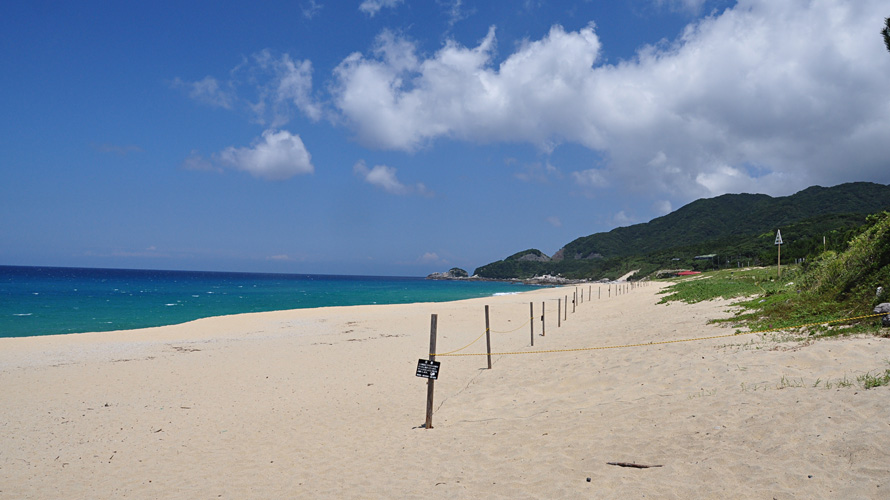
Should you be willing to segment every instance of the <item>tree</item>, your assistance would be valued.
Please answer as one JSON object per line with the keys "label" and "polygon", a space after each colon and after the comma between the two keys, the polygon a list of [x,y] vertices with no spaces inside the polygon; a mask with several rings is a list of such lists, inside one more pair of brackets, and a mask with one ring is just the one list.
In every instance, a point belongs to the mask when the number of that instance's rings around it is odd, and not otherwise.
{"label": "tree", "polygon": [[885,26],[881,33],[882,33],[887,50],[890,51],[890,18],[885,18]]}

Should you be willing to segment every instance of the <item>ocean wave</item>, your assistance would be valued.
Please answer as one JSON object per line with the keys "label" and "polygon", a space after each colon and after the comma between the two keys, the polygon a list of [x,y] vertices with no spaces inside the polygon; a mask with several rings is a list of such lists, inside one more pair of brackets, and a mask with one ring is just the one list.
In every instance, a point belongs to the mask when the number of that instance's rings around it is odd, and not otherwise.
{"label": "ocean wave", "polygon": [[521,292],[498,292],[496,293],[495,293],[491,296],[497,296],[516,295],[520,293]]}
{"label": "ocean wave", "polygon": [[28,316],[30,316],[34,313],[14,313],[13,316],[23,317]]}

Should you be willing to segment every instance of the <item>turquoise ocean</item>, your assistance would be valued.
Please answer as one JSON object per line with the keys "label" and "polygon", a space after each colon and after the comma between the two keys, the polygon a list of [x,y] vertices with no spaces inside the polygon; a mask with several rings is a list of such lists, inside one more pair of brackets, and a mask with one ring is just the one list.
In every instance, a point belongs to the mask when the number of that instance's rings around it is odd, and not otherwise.
{"label": "turquoise ocean", "polygon": [[450,301],[526,291],[537,287],[501,282],[453,281],[427,280],[425,278],[173,271],[40,267],[0,266],[0,337],[18,337],[132,329],[177,324],[201,318],[241,313],[335,306]]}

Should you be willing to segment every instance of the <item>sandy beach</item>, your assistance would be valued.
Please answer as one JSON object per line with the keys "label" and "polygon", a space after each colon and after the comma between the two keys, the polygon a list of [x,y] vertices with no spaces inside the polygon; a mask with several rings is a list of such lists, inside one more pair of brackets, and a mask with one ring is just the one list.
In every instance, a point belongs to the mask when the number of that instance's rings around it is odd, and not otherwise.
{"label": "sandy beach", "polygon": [[[418,359],[427,357],[431,314],[438,314],[438,352],[447,352],[467,344],[484,332],[484,305],[491,306],[492,351],[498,353],[602,347],[731,334],[734,329],[707,323],[709,319],[732,316],[729,302],[658,305],[660,283],[617,295],[599,284],[557,328],[557,300],[573,293],[574,286],[457,302],[323,308],[211,318],[174,326],[130,331],[0,340],[0,497],[9,498],[493,498],[890,498],[890,387],[863,390],[855,377],[890,367],[890,339],[864,336],[806,342],[791,340],[788,335],[743,335],[688,342],[565,352],[495,355],[489,371],[484,356],[440,357],[441,369],[435,388],[433,429],[424,429],[427,381],[415,376]],[[529,301],[535,306],[535,347],[529,347]],[[546,304],[546,336],[541,336],[541,303]],[[484,338],[463,352],[484,352]],[[608,462],[661,466],[646,468],[620,467]]]}

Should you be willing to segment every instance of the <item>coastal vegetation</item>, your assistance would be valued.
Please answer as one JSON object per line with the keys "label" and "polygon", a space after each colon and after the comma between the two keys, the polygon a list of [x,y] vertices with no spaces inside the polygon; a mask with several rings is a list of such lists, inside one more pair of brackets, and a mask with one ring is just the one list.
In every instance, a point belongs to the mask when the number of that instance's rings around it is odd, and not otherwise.
{"label": "coastal vegetation", "polygon": [[713,270],[774,263],[776,259],[774,243],[777,228],[781,230],[783,239],[782,254],[783,263],[806,262],[827,251],[841,252],[870,215],[890,208],[890,186],[858,181],[828,188],[814,186],[787,197],[773,197],[761,194],[730,194],[695,201],[671,213],[648,222],[577,238],[550,256],[537,249],[529,249],[477,268],[474,273],[480,277],[500,279],[523,279],[546,274],[576,279],[614,279],[633,269],[640,269],[633,279],[640,279],[664,269]]}
{"label": "coastal vegetation", "polygon": [[736,316],[728,321],[746,326],[753,330],[786,328],[809,325],[801,331],[809,336],[821,336],[880,331],[880,319],[875,317],[863,318],[836,324],[825,325],[825,321],[871,315],[874,305],[890,300],[890,266],[890,211],[868,216],[865,224],[853,230],[853,236],[842,251],[827,250],[797,265],[783,266],[781,277],[777,267],[726,269],[684,279],[672,278],[676,283],[667,289],[661,302],[680,301],[691,303],[718,298],[732,299],[741,298]]}

